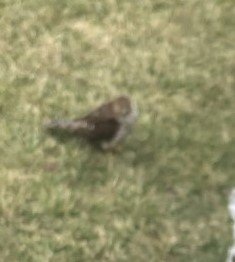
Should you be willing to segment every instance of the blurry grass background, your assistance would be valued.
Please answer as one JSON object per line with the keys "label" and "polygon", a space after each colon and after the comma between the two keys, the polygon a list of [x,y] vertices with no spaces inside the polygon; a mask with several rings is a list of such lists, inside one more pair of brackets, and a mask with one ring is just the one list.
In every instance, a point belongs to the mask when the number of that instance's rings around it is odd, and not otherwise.
{"label": "blurry grass background", "polygon": [[[220,262],[225,260],[227,249],[231,241],[231,224],[227,211],[227,194],[235,182],[235,77],[235,8],[233,0],[135,0],[40,0],[0,0],[0,234],[0,261],[23,262],[70,261],[113,261]],[[123,143],[119,154],[103,154],[73,140],[61,143],[43,131],[42,125],[48,119],[80,116],[105,100],[121,93],[129,94],[137,103],[141,113],[133,135]]]}

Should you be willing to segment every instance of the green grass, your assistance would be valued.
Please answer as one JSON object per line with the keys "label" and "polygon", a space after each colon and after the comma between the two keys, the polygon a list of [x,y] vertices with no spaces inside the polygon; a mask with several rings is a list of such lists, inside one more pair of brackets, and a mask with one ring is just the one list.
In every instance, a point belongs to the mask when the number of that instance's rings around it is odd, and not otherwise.
{"label": "green grass", "polygon": [[[1,0],[0,5],[0,216],[0,261],[59,262],[97,261],[118,262],[136,261],[161,262],[219,262],[225,260],[228,247],[231,243],[231,223],[227,210],[227,194],[235,184],[235,114],[235,32],[235,10],[234,1],[210,0],[137,0],[98,0],[94,1],[82,0]],[[73,140],[62,143],[47,134],[42,127],[44,122],[51,118],[62,118],[79,116],[107,99],[123,93],[128,94],[138,103],[140,114],[134,133],[123,143],[119,154],[103,154]]]}

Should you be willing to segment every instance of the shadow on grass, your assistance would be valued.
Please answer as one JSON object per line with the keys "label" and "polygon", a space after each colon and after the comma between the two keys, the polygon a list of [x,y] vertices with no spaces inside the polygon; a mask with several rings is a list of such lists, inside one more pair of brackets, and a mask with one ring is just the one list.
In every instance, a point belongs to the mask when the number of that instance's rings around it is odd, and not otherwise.
{"label": "shadow on grass", "polygon": [[86,147],[88,146],[92,149],[98,152],[102,152],[102,149],[97,145],[99,144],[91,143],[91,142],[80,137],[75,134],[72,134],[66,131],[62,130],[46,130],[47,133],[51,136],[55,138],[59,143],[64,144],[71,143],[71,141],[73,141],[78,144],[78,145],[82,147]]}
{"label": "shadow on grass", "polygon": [[[83,180],[84,184],[105,183],[105,181],[110,179],[110,172],[112,172],[121,166],[130,168],[135,170],[139,168],[149,170],[156,168],[159,148],[161,145],[161,139],[156,138],[156,135],[151,128],[149,132],[137,129],[128,139],[117,145],[117,147],[112,150],[106,151],[102,150],[98,145],[92,144],[85,140],[75,135],[62,130],[46,130],[46,133],[54,138],[58,143],[72,146],[68,146],[66,150],[67,152],[65,156],[63,172],[69,173],[73,173],[72,178],[69,174],[73,184],[79,182],[80,184]],[[77,144],[78,148],[74,147],[74,144]],[[94,178],[98,180],[95,183]],[[156,140],[156,144],[152,142]],[[162,150],[161,149],[159,153],[160,155]]]}

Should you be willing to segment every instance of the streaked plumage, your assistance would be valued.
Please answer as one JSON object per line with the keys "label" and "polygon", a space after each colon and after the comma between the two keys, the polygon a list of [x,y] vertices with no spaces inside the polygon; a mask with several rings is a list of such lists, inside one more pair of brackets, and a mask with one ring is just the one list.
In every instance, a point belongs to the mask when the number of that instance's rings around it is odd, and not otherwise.
{"label": "streaked plumage", "polygon": [[77,136],[85,139],[94,144],[98,144],[102,149],[108,149],[113,147],[128,134],[132,127],[137,117],[137,109],[133,104],[127,96],[121,96],[100,106],[96,109],[87,115],[81,118],[77,118],[72,120],[66,120],[52,121],[46,126],[50,130],[63,130]]}

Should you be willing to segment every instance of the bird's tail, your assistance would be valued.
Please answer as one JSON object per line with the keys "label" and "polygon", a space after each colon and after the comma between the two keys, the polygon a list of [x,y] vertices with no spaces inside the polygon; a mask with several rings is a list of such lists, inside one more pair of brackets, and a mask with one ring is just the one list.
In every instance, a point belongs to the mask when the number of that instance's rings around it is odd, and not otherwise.
{"label": "bird's tail", "polygon": [[50,131],[64,131],[69,133],[78,135],[83,136],[87,135],[86,134],[90,129],[89,125],[88,125],[87,121],[86,121],[82,119],[77,119],[75,120],[53,120],[46,124],[46,129]]}

